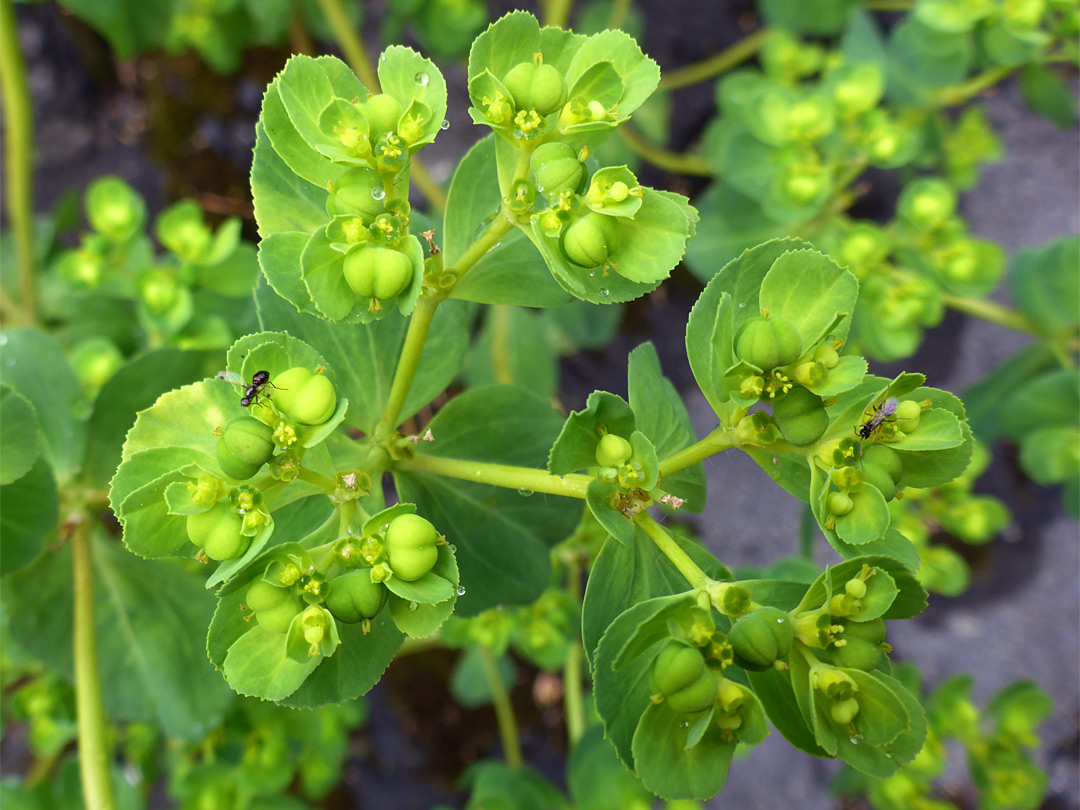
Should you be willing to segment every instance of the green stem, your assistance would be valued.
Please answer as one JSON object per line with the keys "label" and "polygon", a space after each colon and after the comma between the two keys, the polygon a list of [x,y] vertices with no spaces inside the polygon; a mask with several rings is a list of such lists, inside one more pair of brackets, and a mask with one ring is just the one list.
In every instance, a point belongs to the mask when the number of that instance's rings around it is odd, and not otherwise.
{"label": "green stem", "polygon": [[681,68],[665,72],[659,84],[659,90],[673,90],[693,85],[721,74],[754,56],[761,47],[768,35],[768,30],[763,28],[745,37],[731,46],[697,63]]}
{"label": "green stem", "polygon": [[411,460],[395,462],[395,469],[426,472],[453,478],[519,490],[525,492],[550,494],[576,498],[585,498],[587,486],[592,477],[579,474],[556,476],[539,469],[441,457],[417,453]]}
{"label": "green stem", "polygon": [[1023,314],[992,300],[966,297],[945,293],[943,297],[944,303],[952,309],[1011,330],[1030,335],[1038,336],[1038,332]]}
{"label": "green stem", "polygon": [[674,565],[694,589],[705,589],[712,581],[704,572],[667,532],[663,527],[659,524],[646,512],[641,512],[634,519],[645,531],[657,547]]}
{"label": "green stem", "polygon": [[631,0],[614,0],[613,6],[609,20],[608,27],[612,29],[621,29],[629,12],[631,4]]}
{"label": "green stem", "polygon": [[650,143],[627,124],[617,129],[620,135],[631,149],[644,160],[659,168],[672,173],[694,176],[711,177],[712,173],[705,161],[698,157],[691,155],[682,155],[662,148]]}
{"label": "green stem", "polygon": [[301,466],[298,476],[300,480],[310,483],[320,488],[329,493],[334,491],[337,487],[336,483],[333,479],[319,473],[306,467]]}
{"label": "green stem", "polygon": [[87,810],[111,810],[115,807],[110,776],[110,753],[107,738],[107,719],[104,711],[96,641],[96,628],[94,610],[94,572],[88,527],[85,522],[75,529],[72,537],[74,580],[74,663],[77,707],[79,758],[82,786]]}
{"label": "green stem", "polygon": [[[515,227],[515,223],[511,218],[506,210],[502,210],[479,238],[470,246],[453,267],[446,271],[454,274],[458,280],[482,258],[491,250]],[[449,290],[441,290],[440,295],[445,297]]]}
{"label": "green stem", "polygon": [[6,198],[17,250],[17,264],[20,302],[18,313],[26,323],[33,323],[35,316],[34,222],[32,173],[33,167],[33,110],[28,87],[25,61],[18,35],[17,20],[11,0],[0,0],[0,86],[5,128]]}
{"label": "green stem", "polygon": [[866,9],[872,11],[905,11],[913,8],[913,0],[866,0],[865,5]]}
{"label": "green stem", "polygon": [[[563,674],[564,690],[564,710],[570,747],[573,748],[584,732],[586,725],[586,718],[582,690],[582,673],[583,649],[580,639],[575,638],[569,648]],[[575,559],[567,563],[567,590],[577,605],[581,604],[581,567]]]}
{"label": "green stem", "polygon": [[545,17],[544,25],[562,28],[566,28],[570,18],[573,5],[573,0],[550,0]]}
{"label": "green stem", "polygon": [[660,462],[659,467],[661,477],[669,476],[725,449],[736,446],[732,432],[722,424],[714,430],[703,439],[666,458]]}
{"label": "green stem", "polygon": [[420,361],[426,338],[440,299],[422,297],[418,302],[412,314],[386,406],[382,417],[376,429],[374,436],[376,442],[381,442],[397,427],[401,411]]}
{"label": "green stem", "polygon": [[508,305],[494,305],[491,309],[492,327],[493,331],[492,342],[492,360],[495,382],[501,384],[513,384],[514,380],[508,353],[511,309]]}
{"label": "green stem", "polygon": [[962,83],[943,89],[935,95],[934,101],[937,106],[955,106],[965,102],[974,96],[993,86],[1012,73],[1015,69],[1011,67],[994,67],[983,72]]}
{"label": "green stem", "polygon": [[376,94],[380,92],[380,84],[376,73],[371,66],[363,40],[354,29],[340,0],[318,0],[336,39],[347,61],[369,91]]}
{"label": "green stem", "polygon": [[510,767],[515,769],[520,768],[523,762],[516,720],[510,700],[502,680],[494,654],[489,648],[482,646],[479,649],[482,665],[491,690],[505,760]]}

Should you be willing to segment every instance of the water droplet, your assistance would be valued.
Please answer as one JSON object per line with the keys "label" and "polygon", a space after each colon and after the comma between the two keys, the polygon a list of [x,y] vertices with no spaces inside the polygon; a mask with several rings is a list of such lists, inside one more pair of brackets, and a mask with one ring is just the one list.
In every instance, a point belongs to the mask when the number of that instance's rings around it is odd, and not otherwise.
{"label": "water droplet", "polygon": [[525,488],[519,488],[517,491],[520,496],[524,497],[528,497],[534,494],[534,492]]}
{"label": "water droplet", "polygon": [[415,612],[419,606],[416,601],[411,601],[408,606],[408,610],[411,612]]}
{"label": "water droplet", "polygon": [[0,346],[8,345],[7,344],[9,339],[7,335],[0,335]]}
{"label": "water droplet", "polygon": [[590,271],[589,276],[591,278],[595,277],[595,273]]}
{"label": "water droplet", "polygon": [[771,461],[773,465],[778,465],[779,463],[779,458],[775,456],[773,457],[772,457]]}
{"label": "water droplet", "polygon": [[430,81],[429,76],[425,73],[421,71],[415,74],[414,79],[417,85],[423,87],[427,85]]}
{"label": "water droplet", "polygon": [[743,308],[745,307],[745,303],[740,303],[739,306],[739,308]]}
{"label": "water droplet", "polygon": [[598,294],[602,297],[606,297],[609,295],[609,291],[607,288],[603,288],[598,291]]}
{"label": "water droplet", "polygon": [[389,526],[389,523],[385,523],[384,525],[383,523],[382,530],[384,531],[388,530]]}
{"label": "water droplet", "polygon": [[450,122],[445,118],[440,125],[440,129],[444,131],[450,129]]}
{"label": "water droplet", "polygon": [[386,195],[385,190],[381,187],[376,186],[372,188],[371,192],[371,196],[376,200],[383,200]]}
{"label": "water droplet", "polygon": [[454,544],[450,544],[449,543],[448,548],[452,553],[455,553],[457,549],[455,545]]}
{"label": "water droplet", "polygon": [[864,739],[862,735],[858,733],[856,733],[849,738],[850,743],[853,745],[858,745]]}
{"label": "water droplet", "polygon": [[681,727],[683,728],[687,728],[689,725],[688,721],[684,721],[681,723]]}
{"label": "water droplet", "polygon": [[465,595],[466,591],[467,590],[463,587],[459,585],[457,589],[456,590],[457,596],[461,596]]}

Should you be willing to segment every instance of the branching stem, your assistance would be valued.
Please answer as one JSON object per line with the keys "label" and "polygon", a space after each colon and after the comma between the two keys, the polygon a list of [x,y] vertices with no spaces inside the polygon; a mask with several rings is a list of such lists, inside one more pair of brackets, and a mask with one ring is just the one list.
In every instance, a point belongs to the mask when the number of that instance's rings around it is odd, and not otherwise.
{"label": "branching stem", "polygon": [[667,531],[646,512],[641,512],[635,518],[635,522],[642,527],[656,546],[671,562],[694,589],[705,589],[712,581],[705,573],[670,535]]}
{"label": "branching stem", "polygon": [[540,469],[448,458],[418,453],[412,460],[395,462],[396,469],[431,473],[453,478],[518,490],[523,492],[551,494],[584,499],[588,483],[592,480],[590,476],[579,474],[557,476]]}
{"label": "branching stem", "polygon": [[699,62],[677,69],[665,72],[659,84],[659,90],[673,90],[690,86],[715,77],[729,70],[754,56],[761,47],[768,34],[768,29],[759,29],[731,46]]}
{"label": "branching stem", "polygon": [[676,153],[657,146],[647,141],[635,130],[629,125],[624,125],[617,130],[620,135],[635,153],[649,163],[668,172],[692,176],[711,177],[712,173],[705,161],[695,156]]}

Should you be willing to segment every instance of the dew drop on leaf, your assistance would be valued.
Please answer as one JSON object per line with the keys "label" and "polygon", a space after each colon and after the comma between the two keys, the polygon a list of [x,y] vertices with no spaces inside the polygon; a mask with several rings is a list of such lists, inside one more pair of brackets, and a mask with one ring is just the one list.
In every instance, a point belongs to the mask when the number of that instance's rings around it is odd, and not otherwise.
{"label": "dew drop on leaf", "polygon": [[523,497],[528,497],[534,494],[534,492],[525,488],[519,488],[517,493]]}
{"label": "dew drop on leaf", "polygon": [[415,74],[414,79],[417,85],[422,87],[427,85],[429,82],[429,76],[425,73],[421,71]]}
{"label": "dew drop on leaf", "polygon": [[411,612],[415,612],[419,606],[416,601],[411,601],[408,606],[408,610]]}
{"label": "dew drop on leaf", "polygon": [[450,129],[450,122],[445,118],[440,125],[440,129],[444,131]]}
{"label": "dew drop on leaf", "polygon": [[598,294],[602,297],[607,297],[609,294],[609,290],[605,288],[603,288],[598,291]]}
{"label": "dew drop on leaf", "polygon": [[457,595],[460,596],[464,596],[466,592],[465,588],[461,586],[458,586],[456,590]]}
{"label": "dew drop on leaf", "polygon": [[448,548],[452,553],[456,553],[456,547],[454,544],[450,544],[449,543]]}

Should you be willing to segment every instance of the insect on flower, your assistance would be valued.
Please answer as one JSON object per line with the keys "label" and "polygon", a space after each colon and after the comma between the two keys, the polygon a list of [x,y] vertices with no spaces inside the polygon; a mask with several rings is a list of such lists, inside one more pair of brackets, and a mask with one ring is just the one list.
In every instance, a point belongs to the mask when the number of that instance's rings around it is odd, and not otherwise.
{"label": "insect on flower", "polygon": [[225,371],[218,372],[218,378],[244,389],[244,394],[240,401],[241,406],[246,408],[253,404],[258,404],[260,395],[269,397],[265,390],[267,386],[277,388],[270,381],[269,371],[261,370],[254,374],[250,383],[246,382],[243,377],[235,372]]}

